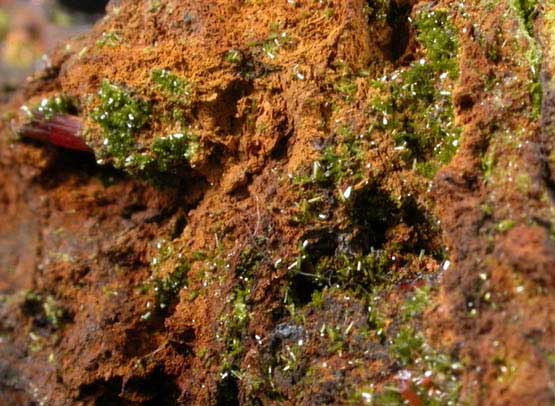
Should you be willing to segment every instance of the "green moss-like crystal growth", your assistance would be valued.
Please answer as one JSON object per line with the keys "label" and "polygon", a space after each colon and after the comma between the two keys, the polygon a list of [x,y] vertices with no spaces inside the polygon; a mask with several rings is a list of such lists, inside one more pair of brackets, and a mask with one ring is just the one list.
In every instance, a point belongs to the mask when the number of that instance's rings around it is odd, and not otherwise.
{"label": "green moss-like crystal growth", "polygon": [[173,101],[178,101],[187,106],[190,102],[190,97],[192,89],[191,83],[187,80],[178,76],[167,70],[161,69],[157,69],[152,72],[151,80],[155,83],[157,88],[170,96],[174,99]]}
{"label": "green moss-like crystal growth", "polygon": [[451,23],[449,14],[445,11],[439,10],[435,11],[431,10],[423,10],[417,16],[416,25],[418,32],[418,39],[426,51],[427,56],[431,64],[432,69],[437,72],[447,72],[454,80],[458,74],[457,53],[458,46],[457,39],[457,33],[454,27]]}
{"label": "green moss-like crystal growth", "polygon": [[53,119],[55,115],[62,114],[75,114],[77,111],[77,103],[75,99],[71,97],[64,95],[58,95],[53,97],[44,99],[36,106],[32,108],[31,117],[37,113],[43,116],[44,119],[49,120]]}
{"label": "green moss-like crystal growth", "polygon": [[105,137],[103,142],[107,155],[114,158],[116,166],[122,167],[129,158],[135,148],[135,139],[134,135],[146,125],[150,117],[150,107],[148,103],[132,96],[130,92],[123,87],[112,84],[108,81],[104,80],[99,91],[100,105],[94,109],[91,116],[94,121],[99,124],[103,131]]}
{"label": "green moss-like crystal growth", "polygon": [[423,49],[423,57],[415,61],[406,69],[394,73],[389,82],[378,80],[373,84],[381,91],[385,91],[388,96],[374,100],[372,104],[376,116],[377,126],[392,136],[396,144],[403,152],[404,159],[409,163],[416,162],[419,173],[432,178],[439,166],[450,161],[457,149],[461,129],[455,126],[451,92],[451,83],[458,78],[458,62],[457,58],[458,46],[456,30],[447,11],[425,8],[418,12],[414,22],[418,39]]}
{"label": "green moss-like crystal growth", "polygon": [[177,133],[166,137],[159,138],[152,144],[152,152],[154,153],[158,171],[162,172],[166,172],[185,163],[190,161],[194,156],[198,149],[198,143],[195,137],[188,134]]}
{"label": "green moss-like crystal growth", "polygon": [[243,55],[240,50],[235,49],[231,49],[226,53],[225,57],[225,61],[236,65],[240,65],[243,61]]}
{"label": "green moss-like crystal growth", "polygon": [[163,278],[157,277],[153,278],[153,285],[158,305],[161,309],[165,309],[177,300],[180,290],[187,284],[187,277],[189,270],[189,263],[183,262],[178,265],[172,273]]}
{"label": "green moss-like crystal growth", "polygon": [[[174,245],[165,241],[158,244],[159,253],[152,261],[151,266],[152,273],[150,278],[143,287],[145,292],[152,291],[155,297],[159,310],[164,310],[176,302],[180,291],[187,285],[188,275],[190,268],[190,264],[181,254],[177,253]],[[144,319],[148,319],[151,316],[148,314]]]}

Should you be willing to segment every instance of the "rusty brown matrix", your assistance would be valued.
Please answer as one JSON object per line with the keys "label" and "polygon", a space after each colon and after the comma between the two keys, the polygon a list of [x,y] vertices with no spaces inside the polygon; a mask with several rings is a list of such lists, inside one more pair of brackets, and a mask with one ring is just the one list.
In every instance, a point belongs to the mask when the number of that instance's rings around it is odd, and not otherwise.
{"label": "rusty brown matrix", "polygon": [[555,403],[555,235],[554,71],[555,3],[518,0],[415,1],[411,0],[122,0],[109,2],[105,16],[87,33],[60,44],[43,66],[3,103],[0,142],[0,405],[296,405],[551,405]]}

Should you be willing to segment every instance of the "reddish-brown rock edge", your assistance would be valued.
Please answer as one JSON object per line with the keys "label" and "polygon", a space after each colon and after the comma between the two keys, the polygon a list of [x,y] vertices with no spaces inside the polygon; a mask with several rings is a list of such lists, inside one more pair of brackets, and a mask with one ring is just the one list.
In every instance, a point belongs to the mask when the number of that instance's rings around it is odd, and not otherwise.
{"label": "reddish-brown rock edge", "polygon": [[[112,0],[105,18],[88,34],[64,44],[50,57],[52,65],[32,76],[3,108],[0,159],[0,401],[4,405],[398,405],[551,405],[555,403],[555,260],[553,116],[553,69],[534,59],[553,44],[553,5],[535,3],[532,11],[520,1],[458,1],[268,0],[152,1]],[[447,86],[440,95],[452,100],[454,122],[461,130],[457,153],[429,180],[418,160],[433,160],[429,151],[407,159],[406,146],[398,143],[389,121],[396,114],[385,107],[388,84],[416,66],[431,63],[420,32],[412,24],[421,12],[447,16],[455,31],[457,76],[439,75]],[[140,172],[114,169],[110,157],[100,159],[105,136],[90,114],[99,107],[98,90],[105,79],[152,103],[151,120],[136,136],[137,146],[146,148],[158,137],[176,133],[181,128],[165,114],[177,105],[159,92],[152,81],[152,71],[166,70],[193,83],[180,118],[198,138],[199,150],[192,162],[143,180]],[[74,98],[87,130],[83,136],[97,156],[17,137],[21,108],[58,94]],[[422,118],[409,106],[404,126]]]}

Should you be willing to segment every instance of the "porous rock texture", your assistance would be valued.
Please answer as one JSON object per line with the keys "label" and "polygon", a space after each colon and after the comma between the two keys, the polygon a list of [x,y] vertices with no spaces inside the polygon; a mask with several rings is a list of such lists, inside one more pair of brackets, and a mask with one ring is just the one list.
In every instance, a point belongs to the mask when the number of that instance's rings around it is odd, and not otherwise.
{"label": "porous rock texture", "polygon": [[[4,105],[0,147],[0,404],[7,405],[550,405],[555,404],[555,154],[554,3],[516,0],[417,1],[413,0],[120,0],[111,2],[103,19],[89,33],[66,42],[49,55],[51,63],[28,79]],[[72,102],[66,112],[57,103],[53,115],[78,119],[83,129],[74,135],[83,139],[93,152],[75,151],[28,138],[22,127],[45,124],[40,108],[58,97]]]}

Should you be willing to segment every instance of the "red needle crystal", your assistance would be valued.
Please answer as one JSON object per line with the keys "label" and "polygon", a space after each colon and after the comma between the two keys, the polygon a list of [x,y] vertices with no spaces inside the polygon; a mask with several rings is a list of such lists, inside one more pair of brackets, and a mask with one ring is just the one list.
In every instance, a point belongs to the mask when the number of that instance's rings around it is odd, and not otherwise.
{"label": "red needle crystal", "polygon": [[56,115],[50,119],[46,119],[41,113],[34,113],[31,121],[20,128],[17,132],[22,136],[49,143],[65,148],[87,152],[92,152],[91,149],[80,136],[82,127],[82,121],[79,117],[70,115]]}

